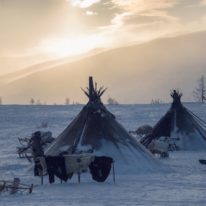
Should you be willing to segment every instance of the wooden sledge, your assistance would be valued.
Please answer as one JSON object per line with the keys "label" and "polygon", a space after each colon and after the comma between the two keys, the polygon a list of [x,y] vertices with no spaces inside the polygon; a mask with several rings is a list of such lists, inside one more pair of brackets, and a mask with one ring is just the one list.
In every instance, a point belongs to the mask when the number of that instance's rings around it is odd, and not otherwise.
{"label": "wooden sledge", "polygon": [[33,190],[33,184],[29,185],[20,183],[20,179],[18,178],[14,178],[14,180],[12,181],[0,180],[0,193],[3,192],[9,192],[11,194],[16,194],[18,192],[29,192],[27,193],[31,194]]}

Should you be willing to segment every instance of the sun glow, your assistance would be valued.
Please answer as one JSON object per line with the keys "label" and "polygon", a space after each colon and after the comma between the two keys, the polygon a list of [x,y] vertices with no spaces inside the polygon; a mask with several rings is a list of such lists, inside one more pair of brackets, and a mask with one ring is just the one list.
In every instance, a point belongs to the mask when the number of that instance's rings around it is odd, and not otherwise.
{"label": "sun glow", "polygon": [[104,46],[103,45],[104,40],[103,39],[101,36],[91,36],[87,37],[79,37],[59,38],[55,38],[49,39],[42,41],[41,45],[40,46],[40,50],[49,55],[59,58],[67,56],[71,56],[81,54],[88,52],[93,49],[100,47]]}

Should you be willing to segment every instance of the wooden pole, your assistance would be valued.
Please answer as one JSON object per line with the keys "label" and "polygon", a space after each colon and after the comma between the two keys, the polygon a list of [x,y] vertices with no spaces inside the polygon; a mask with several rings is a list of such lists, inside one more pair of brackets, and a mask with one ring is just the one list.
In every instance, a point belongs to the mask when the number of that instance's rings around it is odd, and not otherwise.
{"label": "wooden pole", "polygon": [[113,173],[113,180],[114,184],[116,179],[115,178],[115,173],[114,162],[112,163]]}
{"label": "wooden pole", "polygon": [[92,100],[94,90],[93,77],[90,76],[89,79],[89,96],[91,102]]}
{"label": "wooden pole", "polygon": [[15,194],[17,191],[20,183],[20,179],[18,178],[14,178],[11,189],[10,194]]}
{"label": "wooden pole", "polygon": [[43,185],[43,170],[41,170],[41,185]]}
{"label": "wooden pole", "polygon": [[31,194],[33,189],[33,185],[32,183],[29,189],[29,194]]}
{"label": "wooden pole", "polygon": [[78,174],[78,182],[79,184],[81,179],[80,176],[80,172],[76,173]]}

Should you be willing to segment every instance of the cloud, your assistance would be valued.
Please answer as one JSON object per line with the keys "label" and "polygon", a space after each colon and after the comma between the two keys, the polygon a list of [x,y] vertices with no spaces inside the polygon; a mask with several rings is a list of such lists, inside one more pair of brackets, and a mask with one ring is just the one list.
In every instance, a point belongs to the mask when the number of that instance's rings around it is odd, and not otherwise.
{"label": "cloud", "polygon": [[131,15],[131,13],[127,12],[123,12],[125,13],[117,14],[116,14],[114,18],[111,20],[111,24],[116,27],[121,27],[124,23],[125,18]]}
{"label": "cloud", "polygon": [[92,11],[88,10],[87,12],[86,10],[86,15],[91,16],[97,15],[97,12]]}
{"label": "cloud", "polygon": [[91,7],[93,5],[100,2],[102,0],[67,0],[67,2],[70,2],[72,6],[76,7],[85,8]]}
{"label": "cloud", "polygon": [[[109,47],[125,45],[133,43],[139,43],[162,37],[173,36],[184,33],[200,30],[201,26],[204,30],[203,19],[201,21],[197,18],[198,8],[194,8],[194,21],[185,22],[181,11],[186,11],[190,5],[199,5],[201,1],[195,2],[197,0],[190,0],[186,3],[182,3],[178,0],[151,0],[149,1],[141,0],[72,0],[66,0],[72,4],[79,11],[80,9],[83,15],[81,19],[86,27],[89,36],[91,34],[100,35],[103,40],[104,38],[105,47]],[[188,18],[187,14],[184,18]],[[101,45],[96,45],[100,47]]]}
{"label": "cloud", "polygon": [[125,45],[129,44],[146,42],[156,38],[159,38],[167,36],[171,36],[178,33],[180,30],[181,26],[182,25],[177,22],[174,21],[173,23],[167,24],[168,23],[161,20],[157,21],[158,20],[151,22],[146,22],[139,24],[124,24],[122,27],[122,23],[121,21],[117,24],[112,25],[105,27],[101,27],[99,32],[104,37],[102,38],[107,39],[108,46],[109,45],[114,46]]}
{"label": "cloud", "polygon": [[180,28],[179,18],[176,17],[168,12],[168,9],[175,7],[178,1],[172,0],[152,0],[148,1],[142,0],[108,0],[107,4],[110,4],[111,8],[117,11],[112,18],[109,25],[101,27],[99,27],[100,31],[105,38],[106,39],[110,39],[110,43],[116,46],[121,43],[127,44],[133,42],[138,42],[147,41],[156,38],[169,35],[170,34],[178,31]]}
{"label": "cloud", "polygon": [[206,5],[206,0],[202,0],[201,3],[201,4]]}
{"label": "cloud", "polygon": [[[202,16],[205,11],[206,13],[206,8],[204,7],[199,8],[198,5],[204,2],[206,6],[206,0],[203,1],[189,0],[186,2],[181,2],[177,0],[152,0],[148,1],[142,0],[108,0],[107,3],[112,9],[116,8],[116,11],[107,26],[99,27],[100,30],[105,37],[105,39],[110,39],[110,43],[117,45],[122,43],[126,44],[130,43],[148,41],[157,38],[172,36],[206,29],[205,18],[206,17]],[[191,8],[188,13],[188,8],[195,5],[198,7]]]}
{"label": "cloud", "polygon": [[[114,5],[122,9],[124,12],[118,16],[122,16],[124,18],[121,18],[122,22],[125,20],[123,19],[128,20],[129,18],[133,18],[138,16],[141,17],[148,17],[150,16],[154,18],[157,17],[164,19],[168,20],[167,21],[171,20],[172,21],[177,19],[170,15],[169,15],[166,9],[173,7],[176,5],[176,1],[174,0],[151,0],[146,2],[145,0],[129,0],[125,1],[119,0],[111,0]],[[139,21],[135,22],[137,23],[141,23],[141,21],[139,17]],[[117,18],[117,15],[114,17]],[[114,22],[114,20],[111,21]]]}
{"label": "cloud", "polygon": [[169,8],[174,6],[177,2],[176,0],[152,0],[148,1],[142,0],[111,0],[112,3],[117,6],[126,11],[135,13],[138,12],[145,12],[143,13],[149,12],[152,10],[157,10]]}
{"label": "cloud", "polygon": [[150,40],[155,38],[169,36],[183,32],[188,32],[206,29],[205,17],[206,9],[206,0],[189,0],[185,1],[175,0],[57,0],[33,1],[32,7],[28,1],[29,0],[11,1],[13,3],[8,4],[4,12],[0,12],[1,35],[0,40],[0,55],[7,49],[13,51],[15,47],[14,53],[26,53],[23,51],[30,53],[29,48],[33,51],[35,47],[45,40],[51,38],[55,38],[70,37],[71,35],[78,36],[79,34],[90,35],[98,35],[105,40],[105,47],[114,45],[119,46],[134,42],[138,42]]}

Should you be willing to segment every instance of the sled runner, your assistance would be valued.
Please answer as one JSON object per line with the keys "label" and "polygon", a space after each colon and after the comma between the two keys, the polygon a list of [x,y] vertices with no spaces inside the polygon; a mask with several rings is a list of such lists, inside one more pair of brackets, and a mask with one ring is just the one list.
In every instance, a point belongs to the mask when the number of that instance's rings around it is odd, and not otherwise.
{"label": "sled runner", "polygon": [[33,184],[29,185],[20,183],[20,179],[18,178],[14,178],[14,180],[12,181],[0,180],[0,193],[3,192],[9,192],[10,194],[14,194],[18,192],[29,192],[27,193],[31,194],[33,190]]}

